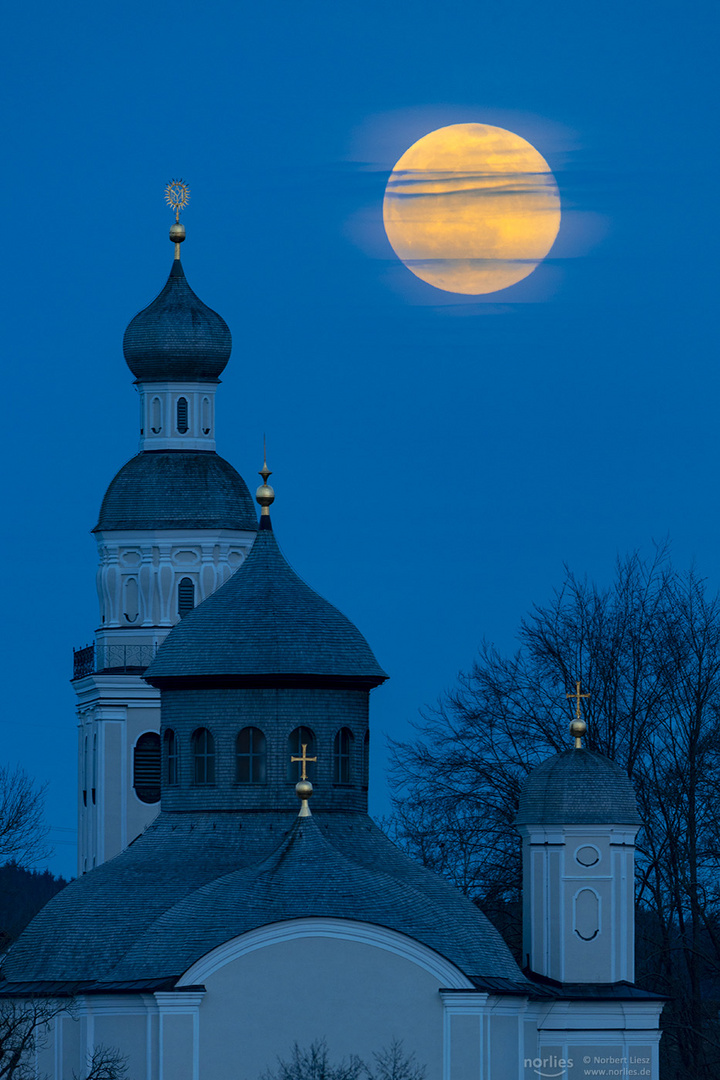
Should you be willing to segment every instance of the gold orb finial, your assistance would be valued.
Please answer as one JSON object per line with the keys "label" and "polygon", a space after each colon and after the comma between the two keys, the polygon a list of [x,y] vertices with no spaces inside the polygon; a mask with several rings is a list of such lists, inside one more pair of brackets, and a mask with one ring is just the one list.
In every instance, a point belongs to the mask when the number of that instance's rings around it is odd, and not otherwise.
{"label": "gold orb finial", "polygon": [[570,724],[570,734],[575,738],[575,749],[582,749],[582,738],[586,733],[587,729],[587,725],[583,719],[573,719]]}
{"label": "gold orb finial", "polygon": [[190,196],[190,190],[182,179],[172,179],[165,189],[165,201],[175,212],[175,221],[170,229],[169,235],[170,239],[175,245],[175,259],[180,259],[180,244],[184,241],[186,236],[185,227],[179,221],[180,211],[187,206]]}
{"label": "gold orb finial", "polygon": [[309,800],[313,792],[313,788],[312,783],[308,780],[301,780],[296,785],[296,793],[301,802],[301,806],[298,817],[307,817],[312,816],[309,806]]}
{"label": "gold orb finial", "polygon": [[270,512],[269,507],[273,503],[275,496],[274,489],[267,483],[269,476],[273,474],[268,468],[266,458],[266,447],[264,438],[263,454],[264,460],[263,466],[259,473],[263,480],[263,484],[258,487],[256,491],[256,500],[261,507],[261,517],[269,517]]}

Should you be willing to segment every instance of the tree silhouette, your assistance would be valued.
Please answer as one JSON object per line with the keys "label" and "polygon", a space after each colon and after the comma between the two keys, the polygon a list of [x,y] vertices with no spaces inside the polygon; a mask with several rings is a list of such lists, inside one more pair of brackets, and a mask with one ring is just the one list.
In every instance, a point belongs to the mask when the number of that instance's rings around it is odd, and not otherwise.
{"label": "tree silhouette", "polygon": [[521,843],[513,825],[519,789],[528,772],[545,758],[570,746],[567,724],[575,704],[565,699],[579,678],[590,697],[583,702],[588,747],[614,759],[627,770],[635,788],[644,825],[638,839],[638,982],[673,999],[664,1011],[662,1048],[665,1076],[701,1080],[719,1075],[720,1057],[715,986],[720,986],[720,604],[693,570],[683,575],[673,570],[665,547],[648,561],[635,554],[618,561],[614,583],[604,590],[570,572],[549,604],[533,609],[519,627],[519,650],[508,658],[485,642],[470,673],[460,675],[458,687],[422,716],[416,740],[394,744],[391,774],[394,808],[389,831],[412,854],[456,883],[491,916],[520,956]]}

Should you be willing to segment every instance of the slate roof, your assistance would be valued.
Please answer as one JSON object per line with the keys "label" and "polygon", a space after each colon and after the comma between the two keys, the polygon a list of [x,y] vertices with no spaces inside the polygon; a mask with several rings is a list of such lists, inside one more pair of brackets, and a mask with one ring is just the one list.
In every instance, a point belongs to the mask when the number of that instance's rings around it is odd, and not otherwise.
{"label": "slate roof", "polygon": [[609,758],[586,749],[582,748],[568,750],[546,760],[529,774],[521,791],[516,824],[626,824],[639,825],[641,821],[637,809],[634,791],[626,772]]}
{"label": "slate roof", "polygon": [[253,929],[289,919],[317,917],[341,918],[383,926],[414,938],[448,959],[470,977],[497,977],[519,983],[525,980],[500,935],[478,909],[453,886],[414,862],[390,842],[366,814],[320,814],[301,819],[293,814],[261,813],[250,815],[161,813],[147,831],[119,856],[67,885],[34,919],[9,951],[2,973],[9,982],[59,981],[108,985],[178,977],[208,951]]}
{"label": "slate roof", "polygon": [[102,503],[98,522],[93,531],[216,528],[256,531],[258,525],[253,500],[243,479],[233,467],[216,453],[207,451],[166,451],[141,452],[123,466],[109,485]]}
{"label": "slate roof", "polygon": [[126,362],[138,381],[181,381],[216,382],[229,359],[232,345],[230,330],[222,317],[202,302],[189,286],[180,260],[174,260],[165,288],[154,300],[131,320],[125,332],[123,346]]}
{"label": "slate roof", "polygon": [[298,677],[318,683],[327,680],[370,688],[387,679],[363,636],[349,619],[313,590],[296,574],[282,555],[266,516],[247,559],[226,583],[173,627],[144,676],[153,685],[161,687],[195,683],[200,679],[208,686],[218,679],[222,685],[243,685],[269,677]]}

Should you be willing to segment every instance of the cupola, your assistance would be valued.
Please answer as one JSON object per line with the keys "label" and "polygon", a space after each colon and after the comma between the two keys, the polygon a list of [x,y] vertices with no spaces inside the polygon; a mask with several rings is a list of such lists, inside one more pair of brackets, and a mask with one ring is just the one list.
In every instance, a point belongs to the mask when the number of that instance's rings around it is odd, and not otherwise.
{"label": "cupola", "polygon": [[262,507],[259,531],[248,557],[234,575],[216,592],[181,620],[166,638],[144,677],[160,690],[164,752],[162,806],[167,811],[286,810],[297,809],[296,783],[301,779],[300,756],[310,761],[307,778],[313,784],[313,810],[366,811],[367,803],[369,691],[387,678],[362,634],[346,616],[307,585],[285,560],[272,530],[269,509],[275,494],[267,482],[270,473],[265,464],[256,498]]}
{"label": "cupola", "polygon": [[576,694],[577,712],[571,726],[575,747],[555,755],[530,772],[521,790],[515,823],[522,838],[523,862],[523,956],[529,972],[563,983],[613,983],[634,981],[634,841],[640,824],[633,788],[626,772],[613,761],[582,746],[586,725],[580,716],[581,690],[578,682]]}

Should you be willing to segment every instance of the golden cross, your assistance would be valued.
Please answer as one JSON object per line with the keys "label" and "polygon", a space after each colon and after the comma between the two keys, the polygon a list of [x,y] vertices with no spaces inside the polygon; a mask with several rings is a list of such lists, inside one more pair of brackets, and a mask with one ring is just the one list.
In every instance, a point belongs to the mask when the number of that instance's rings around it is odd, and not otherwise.
{"label": "golden cross", "polygon": [[307,780],[306,769],[307,762],[317,762],[317,757],[307,757],[306,750],[307,752],[307,744],[302,744],[302,756],[291,756],[291,762],[302,762],[302,771],[301,780],[303,781]]}
{"label": "golden cross", "polygon": [[566,698],[572,698],[576,700],[576,711],[575,718],[578,720],[582,719],[580,709],[580,700],[583,698],[588,698],[592,695],[589,693],[581,694],[580,689],[581,683],[578,679],[576,682],[576,692],[573,694],[566,694]]}

